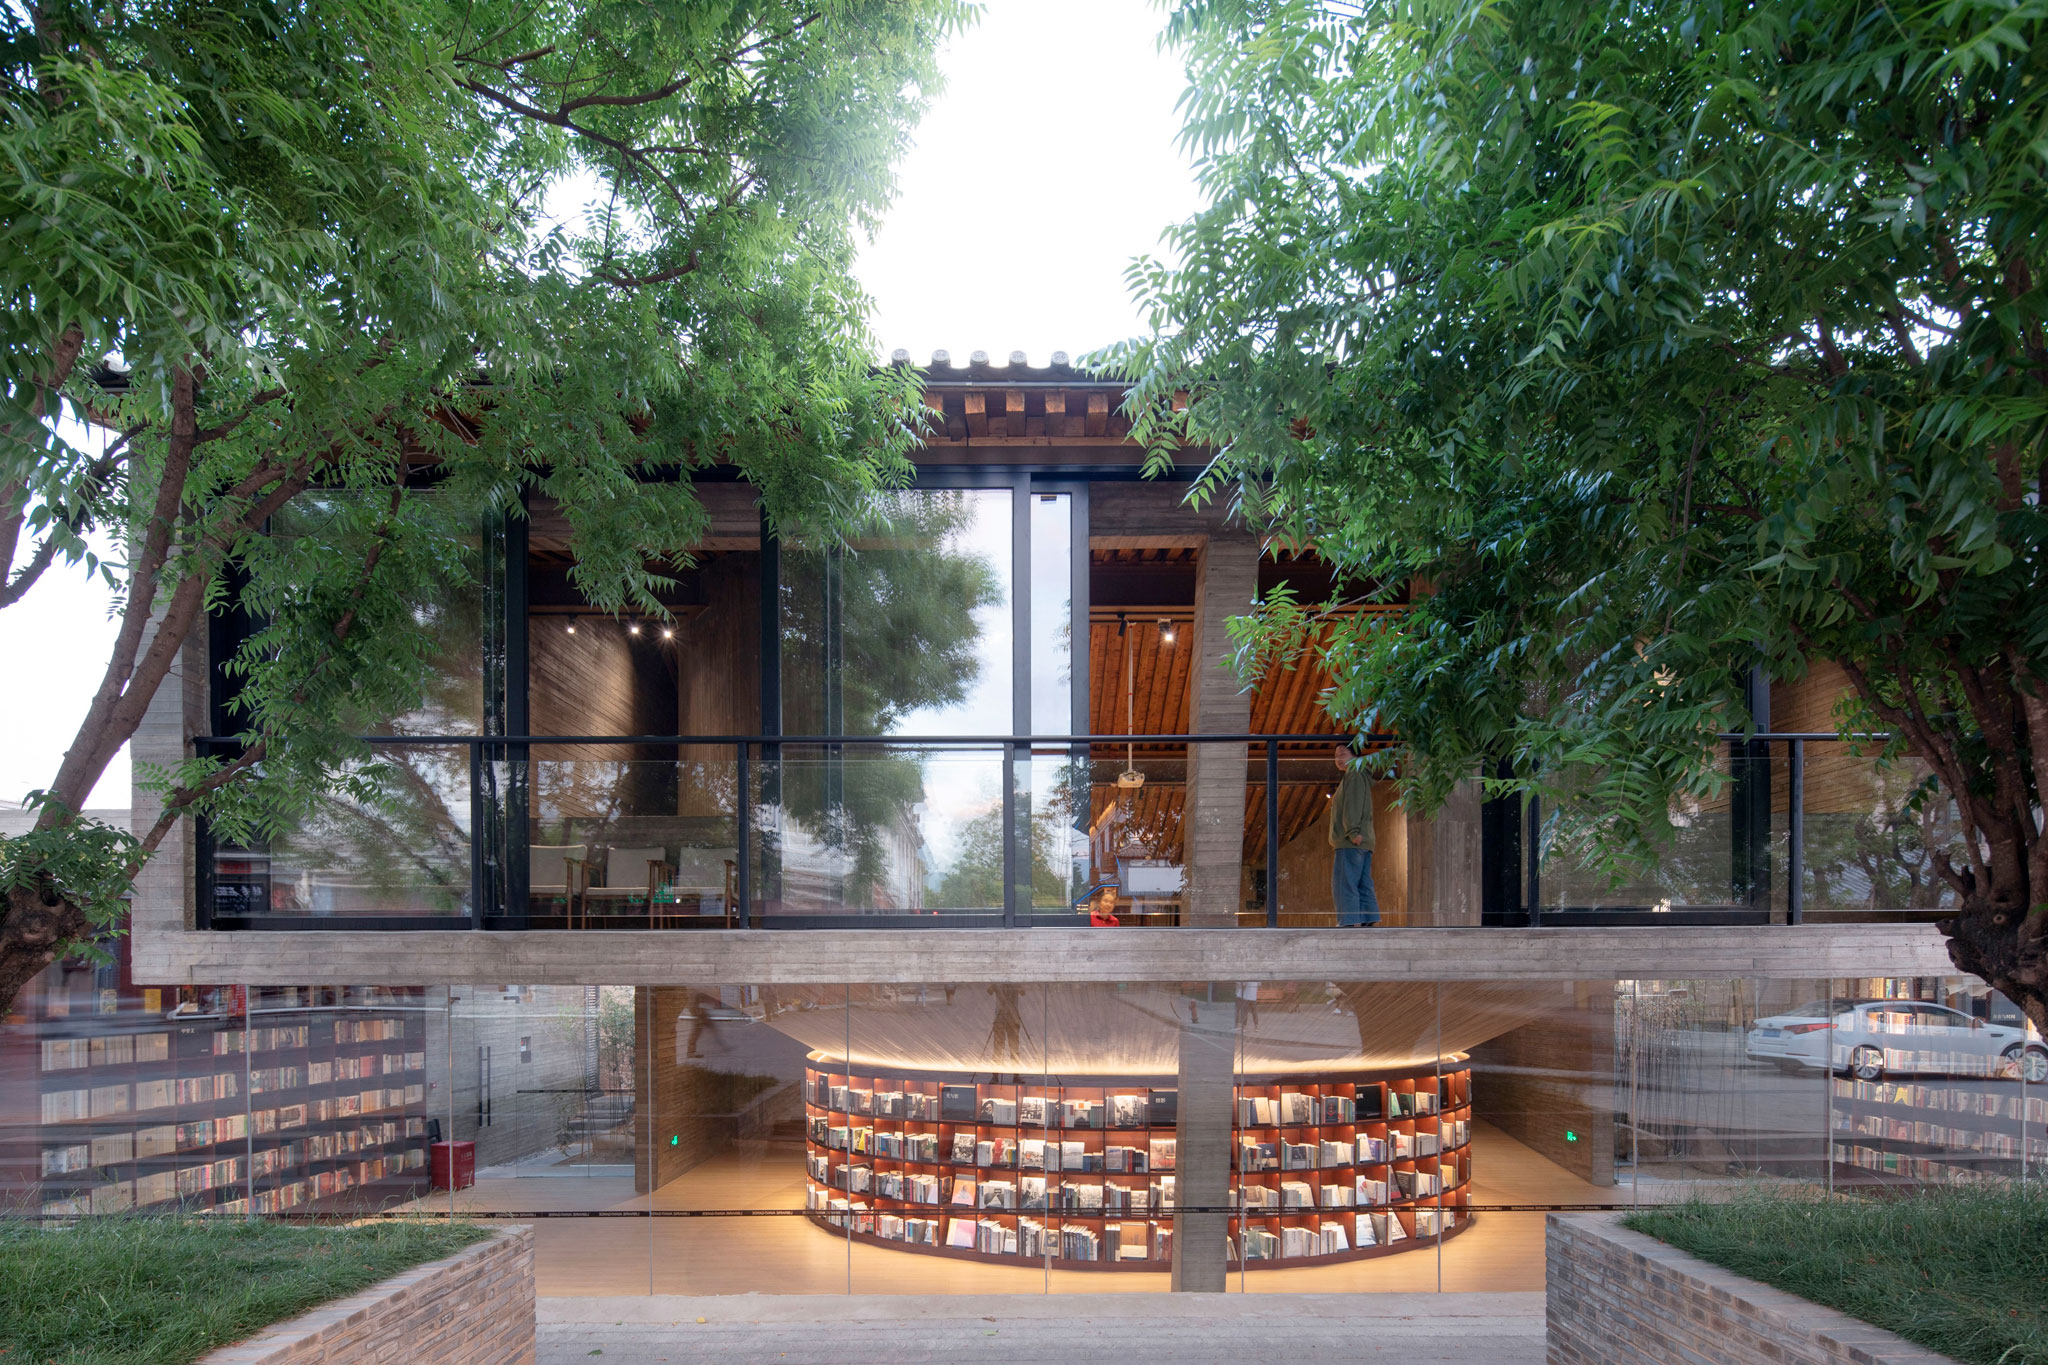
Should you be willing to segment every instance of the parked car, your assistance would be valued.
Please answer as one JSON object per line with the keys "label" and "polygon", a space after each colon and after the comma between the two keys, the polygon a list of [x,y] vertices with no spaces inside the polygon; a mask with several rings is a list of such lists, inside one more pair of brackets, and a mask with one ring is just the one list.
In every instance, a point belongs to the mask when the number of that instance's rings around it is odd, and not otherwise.
{"label": "parked car", "polygon": [[2019,1076],[2029,1084],[2048,1084],[2048,1048],[2031,1024],[1990,1023],[1941,1005],[1903,1000],[1845,1001],[1813,1000],[1782,1014],[1758,1019],[1746,1036],[1746,1055],[1752,1060],[1785,1066],[1845,1071],[1861,1080],[1877,1080],[1886,1076],[1933,1074]]}

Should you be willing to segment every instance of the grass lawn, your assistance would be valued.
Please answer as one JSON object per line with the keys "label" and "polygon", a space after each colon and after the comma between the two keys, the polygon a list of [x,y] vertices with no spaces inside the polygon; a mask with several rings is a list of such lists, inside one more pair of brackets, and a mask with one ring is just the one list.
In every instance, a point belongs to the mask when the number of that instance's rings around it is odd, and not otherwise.
{"label": "grass lawn", "polygon": [[1757,1195],[1727,1204],[1696,1203],[1631,1214],[1623,1224],[1733,1272],[1828,1306],[1972,1365],[2048,1365],[2048,1193],[2038,1186],[1935,1189],[1880,1199],[1815,1200]]}
{"label": "grass lawn", "polygon": [[0,1365],[180,1365],[335,1298],[344,1297],[417,1265],[447,1256],[490,1235],[478,1226],[397,1220],[350,1226],[237,1219],[137,1216],[87,1219],[63,1228],[0,1218]]}

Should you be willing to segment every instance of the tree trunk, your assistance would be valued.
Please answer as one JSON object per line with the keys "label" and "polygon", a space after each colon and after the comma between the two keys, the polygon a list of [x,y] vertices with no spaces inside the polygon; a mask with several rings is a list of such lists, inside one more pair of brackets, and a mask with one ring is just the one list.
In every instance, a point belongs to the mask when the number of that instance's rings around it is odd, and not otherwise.
{"label": "tree trunk", "polygon": [[24,887],[8,892],[0,918],[0,1015],[4,1015],[30,980],[56,960],[60,947],[87,937],[91,929],[84,912],[51,889]]}
{"label": "tree trunk", "polygon": [[2048,935],[2042,934],[2043,911],[2022,915],[1987,903],[1992,897],[1972,897],[1958,914],[1939,921],[1937,927],[1947,936],[1951,960],[1963,971],[1977,976],[2010,999],[2040,1031],[2048,1035]]}

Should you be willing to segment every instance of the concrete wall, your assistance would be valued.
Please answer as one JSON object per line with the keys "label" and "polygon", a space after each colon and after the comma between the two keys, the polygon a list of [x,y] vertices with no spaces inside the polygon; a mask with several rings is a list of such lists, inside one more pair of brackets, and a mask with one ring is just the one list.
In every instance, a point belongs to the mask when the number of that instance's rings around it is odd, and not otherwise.
{"label": "concrete wall", "polygon": [[199,1365],[340,1365],[344,1362],[405,1362],[409,1365],[528,1365],[536,1359],[536,1302],[531,1228],[521,1226],[499,1229],[492,1238],[445,1259],[428,1263],[269,1329],[244,1342],[203,1356]]}
{"label": "concrete wall", "polygon": [[[582,986],[529,986],[482,984],[453,987],[452,1020],[439,1009],[428,1012],[428,1069],[433,1082],[427,1117],[440,1119],[450,1140],[476,1141],[478,1167],[504,1163],[543,1152],[561,1142],[570,1119],[583,1110],[588,1061],[583,1020],[586,991]],[[530,1061],[520,1061],[520,1040],[528,1040]],[[487,1068],[480,1057],[480,1049],[489,1049]],[[488,1078],[488,1105],[480,1104]]]}
{"label": "concrete wall", "polygon": [[1558,982],[1550,1016],[1506,1032],[1472,1049],[1474,1114],[1540,1154],[1596,1186],[1615,1184],[1614,998],[1612,981]]}
{"label": "concrete wall", "polygon": [[1712,1362],[1724,1365],[1956,1365],[1951,1359],[1840,1313],[1720,1269],[1654,1239],[1620,1228],[1618,1214],[1549,1214],[1546,1231],[1548,1359],[1551,1365],[1638,1365],[1642,1362]]}

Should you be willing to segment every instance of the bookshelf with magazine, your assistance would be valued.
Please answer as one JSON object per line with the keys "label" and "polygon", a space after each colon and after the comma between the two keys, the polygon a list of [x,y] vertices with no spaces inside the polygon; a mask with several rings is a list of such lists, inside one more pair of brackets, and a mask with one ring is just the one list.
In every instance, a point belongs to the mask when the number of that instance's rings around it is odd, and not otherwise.
{"label": "bookshelf with magazine", "polygon": [[1469,1067],[1461,1065],[1345,1075],[1295,1076],[1245,1081],[1236,1094],[1235,1193],[1240,1212],[1231,1250],[1232,1262],[1268,1268],[1388,1255],[1434,1244],[1469,1227],[1471,1088]]}
{"label": "bookshelf with magazine", "polygon": [[424,1025],[414,996],[327,988],[263,988],[246,1012],[239,989],[118,990],[77,1012],[53,990],[41,1003],[38,1171],[41,1211],[53,1216],[167,1208],[235,1214],[270,1213],[304,1207],[324,1211],[413,1197],[426,1178]]}
{"label": "bookshelf with magazine", "polygon": [[2015,1076],[1874,1080],[1831,1077],[1832,1153],[1838,1184],[1962,1183],[2013,1179],[2048,1162],[2048,1087],[2026,1086]]}
{"label": "bookshelf with magazine", "polygon": [[[892,1248],[979,1260],[1081,1269],[1165,1270],[1170,1267],[1177,1196],[1177,1093],[1168,1078],[1139,1076],[1071,1078],[845,1069],[815,1056],[806,1076],[806,1208],[819,1227]],[[1295,1080],[1249,1077],[1234,1099],[1241,1114],[1314,1095],[1317,1121],[1239,1128],[1257,1149],[1268,1129],[1297,1161],[1304,1136],[1316,1143],[1310,1165],[1236,1171],[1230,1201],[1254,1200],[1232,1235],[1232,1263],[1248,1244],[1253,1263],[1328,1260],[1405,1250],[1462,1229],[1469,1179],[1469,1079],[1461,1069],[1439,1082],[1433,1070]],[[1374,1116],[1362,1121],[1345,1110],[1364,1089]],[[1374,1184],[1379,1187],[1363,1207],[1340,1196]]]}

